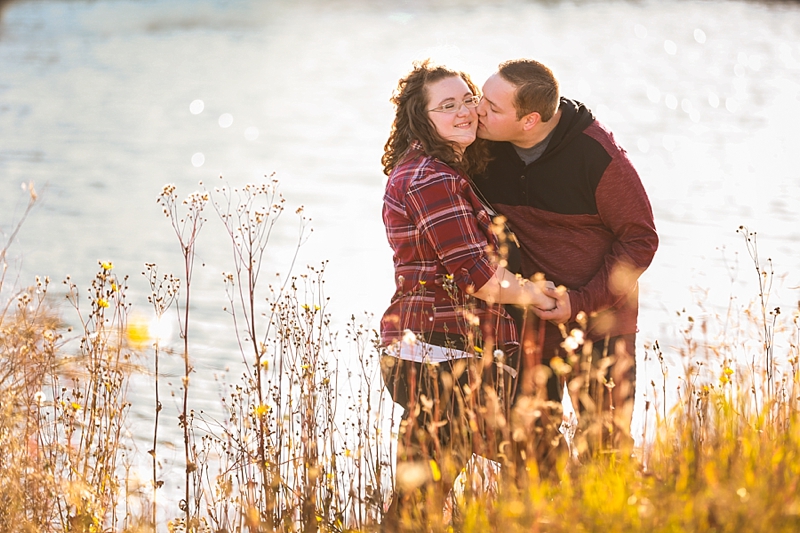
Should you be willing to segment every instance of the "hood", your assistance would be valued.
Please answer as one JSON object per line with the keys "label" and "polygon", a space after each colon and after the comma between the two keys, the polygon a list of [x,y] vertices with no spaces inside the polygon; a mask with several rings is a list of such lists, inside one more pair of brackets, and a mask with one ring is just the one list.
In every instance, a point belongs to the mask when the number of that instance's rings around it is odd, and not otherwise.
{"label": "hood", "polygon": [[558,152],[572,140],[578,136],[591,124],[596,120],[591,112],[585,105],[580,102],[561,97],[559,108],[561,112],[561,117],[558,124],[553,132],[553,136],[549,142],[547,148],[540,158],[541,161]]}

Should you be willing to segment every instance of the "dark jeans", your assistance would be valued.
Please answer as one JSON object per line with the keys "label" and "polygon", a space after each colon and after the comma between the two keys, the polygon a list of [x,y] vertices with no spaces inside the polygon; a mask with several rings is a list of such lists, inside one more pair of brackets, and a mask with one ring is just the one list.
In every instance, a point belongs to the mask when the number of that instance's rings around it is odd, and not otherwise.
{"label": "dark jeans", "polygon": [[[636,383],[635,348],[635,333],[586,341],[584,346],[579,347],[573,357],[563,348],[564,338],[559,326],[541,321],[531,312],[524,312],[518,308],[506,306],[517,323],[520,339],[519,360],[513,363],[519,368],[519,379],[513,400],[515,406],[525,398],[551,402],[550,425],[560,422],[560,409],[565,383],[568,387],[575,410],[579,413],[579,432],[577,440],[579,451],[593,453],[604,448],[621,446],[630,442],[630,427]],[[564,373],[565,366],[551,364],[556,356],[571,367],[571,371]],[[552,428],[546,428],[545,433],[557,436]],[[578,325],[567,325],[566,334]],[[561,366],[562,374],[555,372],[557,366]]]}
{"label": "dark jeans", "polygon": [[[382,375],[386,386],[394,402],[402,406],[404,410],[401,420],[399,442],[409,459],[426,459],[436,456],[436,448],[448,447],[454,439],[463,440],[459,423],[464,410],[464,400],[463,387],[468,385],[470,380],[466,360],[455,360],[434,365],[409,361],[389,356],[383,356],[381,360]],[[437,425],[436,431],[430,432],[433,423]]]}
{"label": "dark jeans", "polygon": [[[577,351],[581,359],[577,365],[573,365],[573,373],[563,376],[558,376],[551,367],[552,360],[557,357],[570,364],[575,362],[569,360],[567,351],[561,346],[564,340],[563,336],[557,325],[540,321],[532,312],[526,313],[514,306],[507,306],[509,313],[515,320],[520,337],[520,348],[519,355],[513,359],[511,365],[519,370],[519,379],[514,397],[538,393],[537,381],[532,374],[532,369],[539,365],[549,368],[544,398],[551,401],[562,402],[564,385],[581,371],[589,370],[580,366],[590,362],[596,376],[597,371],[605,369],[605,377],[614,377],[615,387],[626,389],[620,397],[625,401],[632,401],[635,395],[636,376],[635,357],[635,333],[593,340],[591,354],[584,354],[581,347]],[[608,356],[624,355],[626,360],[618,366],[616,360],[610,366],[604,361]],[[575,405],[576,410],[583,411],[586,407]],[[571,330],[568,325],[567,334]],[[590,387],[597,386],[589,383]]]}
{"label": "dark jeans", "polygon": [[384,355],[381,359],[381,366],[384,383],[394,402],[402,406],[404,410],[401,420],[398,457],[402,451],[408,460],[436,458],[437,453],[445,452],[466,463],[473,452],[492,458],[494,452],[494,441],[501,438],[495,434],[497,427],[495,413],[504,413],[513,393],[513,378],[494,363],[485,366],[480,358],[455,359],[434,364],[414,362]]}
{"label": "dark jeans", "polygon": [[[511,377],[497,365],[477,357],[458,359],[433,364],[408,361],[385,355],[380,358],[384,383],[393,400],[404,408],[398,438],[395,496],[383,520],[382,531],[411,531],[403,527],[416,523],[401,520],[401,516],[417,516],[417,523],[441,523],[445,499],[452,488],[455,478],[462,470],[473,453],[496,459],[499,443],[509,438],[505,415],[511,392]],[[403,472],[414,472],[414,476],[405,476]],[[409,478],[415,478],[417,482],[409,483]]]}

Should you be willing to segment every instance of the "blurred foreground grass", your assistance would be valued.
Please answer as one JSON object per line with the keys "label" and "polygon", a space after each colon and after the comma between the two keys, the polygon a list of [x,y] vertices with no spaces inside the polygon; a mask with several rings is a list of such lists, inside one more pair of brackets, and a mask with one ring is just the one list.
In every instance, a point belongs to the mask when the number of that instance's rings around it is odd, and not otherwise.
{"label": "blurred foreground grass", "polygon": [[[271,230],[284,208],[274,184],[229,189],[225,185],[178,202],[174,187],[166,186],[159,199],[175,230],[187,269],[179,276],[159,274],[156,265],[146,265],[154,311],[159,317],[175,306],[180,311],[185,369],[181,389],[185,402],[179,412],[163,412],[158,398],[159,354],[165,349],[138,324],[127,324],[126,279],[117,277],[112,263],[103,261],[85,293],[70,279],[64,284],[82,330],[70,331],[49,307],[47,278],[19,291],[1,288],[0,337],[0,531],[379,531],[393,490],[395,438],[385,420],[396,415],[382,395],[375,332],[353,319],[346,329],[347,350],[340,349],[326,313],[321,268],[261,288],[257,279]],[[645,360],[658,360],[664,370],[663,382],[652,381],[644,396],[644,440],[632,449],[601,449],[561,459],[552,476],[542,479],[535,456],[528,459],[525,475],[510,480],[495,463],[474,459],[464,472],[447,472],[448,454],[433,458],[423,476],[461,475],[444,508],[406,514],[401,529],[409,531],[654,531],[800,531],[800,394],[798,310],[783,313],[769,306],[772,266],[759,264],[754,234],[740,229],[759,276],[759,292],[747,306],[730,308],[725,316],[682,317],[683,347],[665,355],[657,343],[647,346]],[[246,363],[220,400],[225,420],[206,420],[192,409],[189,391],[194,370],[191,357],[190,294],[194,242],[211,203],[233,242],[230,273],[224,279],[232,332]],[[127,385],[134,372],[151,374],[155,386],[153,447],[148,452],[153,477],[148,481],[134,480],[129,473],[131,447],[126,443]],[[185,477],[180,481],[161,478],[157,417],[172,417],[184,433]],[[165,482],[180,486],[185,496],[166,514],[154,505]],[[667,379],[667,361],[680,361],[684,375],[675,382]],[[443,499],[420,494],[421,507]],[[2,254],[3,265],[15,232],[11,232]],[[497,424],[512,423],[512,413],[504,413]],[[576,449],[583,436],[571,440]]]}

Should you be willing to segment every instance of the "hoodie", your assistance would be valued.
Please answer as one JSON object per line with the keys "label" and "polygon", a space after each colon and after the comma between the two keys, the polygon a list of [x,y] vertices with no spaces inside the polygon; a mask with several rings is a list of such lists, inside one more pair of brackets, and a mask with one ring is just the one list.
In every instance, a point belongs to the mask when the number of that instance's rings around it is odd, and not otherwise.
{"label": "hoodie", "polygon": [[615,141],[612,135],[583,104],[562,97],[560,104],[561,116],[545,151],[539,158],[526,166],[509,142],[491,142],[492,159],[484,174],[473,179],[476,187],[498,212],[505,216],[520,243],[522,258],[521,274],[529,278],[539,271],[557,285],[568,287],[573,321],[581,311],[589,317],[587,335],[593,340],[636,332],[638,312],[638,277],[651,263],[658,244],[651,206],[641,181],[625,152]]}

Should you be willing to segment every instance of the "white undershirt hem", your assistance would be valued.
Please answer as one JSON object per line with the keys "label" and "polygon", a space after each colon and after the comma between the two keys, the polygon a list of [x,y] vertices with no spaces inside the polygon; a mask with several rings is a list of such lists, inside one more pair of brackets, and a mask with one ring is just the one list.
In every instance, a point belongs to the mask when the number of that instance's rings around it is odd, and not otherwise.
{"label": "white undershirt hem", "polygon": [[464,351],[452,348],[433,345],[416,339],[412,342],[405,340],[392,344],[386,348],[387,355],[414,362],[423,363],[439,363],[464,358],[473,357],[473,355]]}

